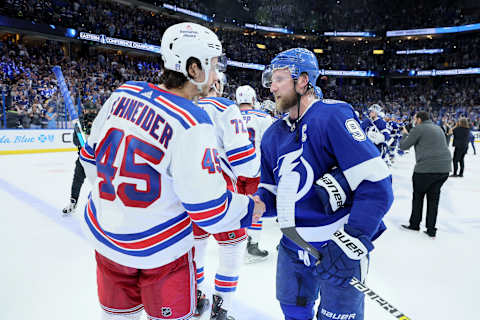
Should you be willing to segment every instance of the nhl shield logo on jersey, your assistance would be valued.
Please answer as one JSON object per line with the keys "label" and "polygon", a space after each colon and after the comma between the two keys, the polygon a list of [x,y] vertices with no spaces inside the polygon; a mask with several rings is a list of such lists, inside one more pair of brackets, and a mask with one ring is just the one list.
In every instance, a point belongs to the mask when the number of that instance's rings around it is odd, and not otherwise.
{"label": "nhl shield logo on jersey", "polygon": [[171,316],[172,315],[172,311],[170,307],[163,307],[161,308],[162,316],[167,317]]}
{"label": "nhl shield logo on jersey", "polygon": [[364,132],[357,121],[355,119],[351,118],[345,121],[345,125],[347,129],[352,136],[356,141],[364,141],[366,140],[366,136]]}

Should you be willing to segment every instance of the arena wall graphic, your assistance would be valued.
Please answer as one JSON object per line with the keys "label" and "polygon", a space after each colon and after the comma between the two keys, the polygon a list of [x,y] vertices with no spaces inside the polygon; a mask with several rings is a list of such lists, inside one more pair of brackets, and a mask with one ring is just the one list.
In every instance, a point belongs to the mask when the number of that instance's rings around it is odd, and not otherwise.
{"label": "arena wall graphic", "polygon": [[76,151],[77,149],[73,143],[73,129],[25,129],[23,130],[0,130],[0,155],[32,153],[57,152]]}

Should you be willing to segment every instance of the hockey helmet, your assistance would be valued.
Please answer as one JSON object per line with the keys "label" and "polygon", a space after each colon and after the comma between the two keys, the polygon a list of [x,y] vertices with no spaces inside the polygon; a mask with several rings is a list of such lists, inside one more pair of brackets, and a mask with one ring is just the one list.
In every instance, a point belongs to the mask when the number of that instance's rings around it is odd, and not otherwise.
{"label": "hockey helmet", "polygon": [[255,104],[256,98],[256,93],[254,89],[250,86],[248,85],[237,87],[235,96],[237,105],[244,104]]}
{"label": "hockey helmet", "polygon": [[316,86],[316,81],[319,75],[319,70],[317,58],[315,56],[312,52],[304,48],[294,48],[282,52],[277,55],[265,69],[262,74],[262,85],[266,88],[270,88],[272,83],[272,76],[274,71],[280,69],[289,69],[292,79],[297,80],[302,73],[307,73],[309,78],[309,84],[312,88]]}
{"label": "hockey helmet", "polygon": [[[211,70],[213,58],[218,57],[218,63],[215,67],[220,71],[224,71],[226,67],[226,59],[222,52],[222,46],[216,34],[206,27],[190,22],[186,22],[173,25],[166,29],[162,37],[160,52],[163,60],[165,69],[176,71],[183,74],[193,83],[199,87],[205,85],[208,81],[208,71]],[[196,58],[200,61],[202,70],[206,72],[205,80],[202,82],[195,81],[189,77],[187,69],[187,60],[192,57]]]}

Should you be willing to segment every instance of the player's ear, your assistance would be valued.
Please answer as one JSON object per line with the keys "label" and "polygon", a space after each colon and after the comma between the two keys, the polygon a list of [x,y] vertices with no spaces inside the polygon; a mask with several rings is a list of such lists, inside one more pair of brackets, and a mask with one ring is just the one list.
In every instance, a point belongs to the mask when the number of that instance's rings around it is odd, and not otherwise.
{"label": "player's ear", "polygon": [[299,82],[300,88],[304,91],[305,91],[307,86],[309,82],[309,78],[307,73],[302,73],[299,78]]}
{"label": "player's ear", "polygon": [[202,76],[203,72],[199,61],[195,58],[190,58],[187,62],[187,72],[190,78],[194,79],[196,81],[201,81],[204,79],[200,80],[200,79]]}

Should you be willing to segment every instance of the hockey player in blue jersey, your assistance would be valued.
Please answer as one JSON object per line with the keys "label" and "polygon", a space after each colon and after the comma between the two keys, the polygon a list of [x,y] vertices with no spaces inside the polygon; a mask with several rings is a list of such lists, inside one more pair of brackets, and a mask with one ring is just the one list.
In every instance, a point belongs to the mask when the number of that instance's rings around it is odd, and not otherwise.
{"label": "hockey player in blue jersey", "polygon": [[368,108],[369,116],[361,123],[361,127],[365,132],[367,136],[375,145],[381,153],[382,158],[385,158],[387,154],[387,144],[391,139],[389,130],[388,130],[386,122],[379,116],[382,111],[382,107],[378,104],[374,104]]}
{"label": "hockey player in blue jersey", "polygon": [[[389,170],[380,157],[379,151],[365,135],[351,106],[345,102],[327,99],[319,100],[315,99],[314,86],[319,73],[317,60],[310,50],[296,48],[282,52],[275,57],[262,75],[262,83],[274,94],[277,110],[289,113],[269,127],[261,141],[261,182],[255,197],[263,200],[267,208],[266,215],[277,214],[282,231],[294,229],[299,237],[285,236],[280,240],[276,276],[276,295],[286,320],[314,319],[313,306],[320,293],[321,299],[316,318],[321,320],[344,319],[364,320],[364,296],[347,283],[353,276],[364,281],[368,267],[369,253],[373,248],[372,241],[379,237],[385,229],[382,219],[391,206],[393,195]],[[317,262],[306,250],[302,239],[324,257]],[[355,243],[357,249],[355,253],[346,243]]]}
{"label": "hockey player in blue jersey", "polygon": [[388,150],[388,155],[390,163],[393,164],[395,160],[395,156],[397,151],[397,146],[399,141],[401,137],[400,129],[397,122],[395,120],[395,115],[391,114],[386,114],[385,119],[387,126],[388,131],[389,130],[391,139],[387,142]]}

